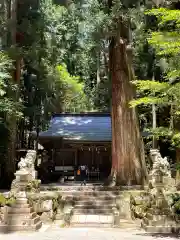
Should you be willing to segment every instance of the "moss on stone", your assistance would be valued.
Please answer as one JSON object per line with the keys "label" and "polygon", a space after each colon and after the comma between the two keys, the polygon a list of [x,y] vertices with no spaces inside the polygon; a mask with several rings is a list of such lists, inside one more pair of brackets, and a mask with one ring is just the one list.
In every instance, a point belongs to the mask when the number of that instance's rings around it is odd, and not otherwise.
{"label": "moss on stone", "polygon": [[141,219],[144,218],[148,210],[151,206],[151,200],[150,196],[147,192],[143,191],[139,191],[139,192],[135,194],[131,194],[130,199],[130,203],[131,215],[133,218],[137,218]]}
{"label": "moss on stone", "polygon": [[0,194],[0,207],[6,206],[4,205],[10,206],[14,204],[16,200],[15,197],[11,196],[13,197],[6,198],[3,194]]}
{"label": "moss on stone", "polygon": [[35,193],[37,194],[30,192],[28,194],[28,198],[30,205],[34,207],[35,211],[43,213],[48,211],[43,211],[43,208],[41,207],[43,203],[44,202],[49,200],[52,201],[52,215],[51,219],[54,220],[55,220],[56,215],[59,207],[60,207],[61,203],[62,196],[59,193],[55,192]]}
{"label": "moss on stone", "polygon": [[33,201],[40,200],[42,201],[51,200],[54,198],[59,198],[60,196],[60,194],[56,192],[44,192],[44,193],[42,192],[38,193],[34,193],[28,192],[27,197],[28,195],[28,199],[32,199]]}
{"label": "moss on stone", "polygon": [[36,179],[29,181],[26,187],[26,191],[29,192],[40,192],[40,180]]}
{"label": "moss on stone", "polygon": [[178,200],[173,206],[173,207],[175,214],[176,214],[180,215],[180,200]]}
{"label": "moss on stone", "polygon": [[2,194],[0,194],[0,207],[5,206],[6,202],[6,199],[4,195]]}
{"label": "moss on stone", "polygon": [[16,200],[14,197],[13,197],[6,199],[6,205],[11,206],[14,204],[15,204]]}
{"label": "moss on stone", "polygon": [[133,217],[133,218],[137,218],[142,219],[145,217],[147,211],[147,207],[142,205],[137,205],[139,206],[132,206],[132,208],[131,208],[133,215],[132,213]]}

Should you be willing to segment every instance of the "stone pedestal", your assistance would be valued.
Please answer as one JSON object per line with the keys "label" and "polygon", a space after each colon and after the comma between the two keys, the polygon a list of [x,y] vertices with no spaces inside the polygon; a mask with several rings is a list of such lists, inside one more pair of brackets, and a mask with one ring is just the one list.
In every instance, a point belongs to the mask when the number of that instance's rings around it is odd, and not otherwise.
{"label": "stone pedestal", "polygon": [[[37,173],[35,170],[30,172],[26,170],[18,170],[15,174],[16,178],[13,181],[11,185],[11,194],[16,195],[17,192],[20,191],[29,190],[26,188],[30,187],[31,189],[33,186],[33,190],[36,192],[40,192],[40,185],[41,181],[35,178]],[[37,181],[34,187],[33,185],[33,181]],[[38,181],[39,183],[38,185],[37,183]],[[25,173],[26,171],[26,175]],[[37,189],[34,189],[35,188]]]}
{"label": "stone pedestal", "polygon": [[178,227],[176,223],[170,216],[162,214],[156,214],[147,213],[145,218],[144,218],[141,227],[148,232],[155,233],[172,233],[179,232],[180,228]]}
{"label": "stone pedestal", "polygon": [[1,232],[20,231],[32,231],[40,229],[42,225],[42,222],[40,221],[40,217],[34,212],[32,207],[29,205],[24,186],[25,186],[24,183],[26,183],[28,178],[28,172],[24,170],[23,171],[19,171],[15,174],[18,178],[20,183],[19,190],[16,194],[16,200],[15,204],[10,207],[6,206],[4,207],[3,212],[4,217],[1,223],[0,224],[0,230]]}
{"label": "stone pedestal", "polygon": [[155,200],[154,204],[152,204],[151,208],[149,208],[142,222],[142,226],[147,232],[158,233],[168,233],[179,232],[179,228],[176,223],[174,219],[171,211],[165,198],[163,193],[163,189],[161,185],[157,185],[156,188],[156,193]]}

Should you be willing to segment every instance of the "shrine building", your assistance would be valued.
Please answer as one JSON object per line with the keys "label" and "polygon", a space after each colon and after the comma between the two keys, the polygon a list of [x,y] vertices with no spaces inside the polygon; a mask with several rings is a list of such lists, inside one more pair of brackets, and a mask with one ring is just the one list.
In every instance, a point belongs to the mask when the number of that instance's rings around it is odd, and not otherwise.
{"label": "shrine building", "polygon": [[109,174],[111,169],[111,118],[110,114],[98,113],[85,113],[79,114],[65,113],[53,115],[48,130],[43,132],[39,133],[38,141],[44,148],[47,152],[49,158],[49,162],[51,166],[51,172],[58,177],[64,176],[66,177],[71,176],[77,179],[77,171],[78,167],[82,164],[88,165],[89,173],[88,178],[98,180],[106,178]]}

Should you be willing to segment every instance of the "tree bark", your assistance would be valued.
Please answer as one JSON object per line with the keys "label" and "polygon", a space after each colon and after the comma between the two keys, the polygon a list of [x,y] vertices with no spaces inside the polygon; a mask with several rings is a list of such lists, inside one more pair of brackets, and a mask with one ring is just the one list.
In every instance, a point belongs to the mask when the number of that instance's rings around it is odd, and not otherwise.
{"label": "tree bark", "polygon": [[[9,137],[8,150],[8,154],[6,164],[7,178],[10,183],[11,183],[12,179],[13,179],[15,170],[16,170],[16,166],[15,162],[16,158],[16,145],[17,137],[16,139],[17,133],[17,121],[16,116],[15,114],[11,114],[13,115],[7,117],[9,129]],[[10,30],[10,37],[11,35],[10,41],[11,39],[10,44],[11,46],[15,46],[16,44],[16,36],[17,8],[17,0],[11,0],[10,3],[10,15],[9,13],[11,25]],[[15,63],[15,70],[14,70],[12,75],[14,82],[18,84],[20,79],[20,61],[16,60]],[[14,95],[12,96],[15,102],[17,102],[19,97],[19,92],[18,90],[12,94]]]}
{"label": "tree bark", "polygon": [[1,33],[2,45],[3,49],[7,47],[7,31],[8,15],[8,4],[7,0],[2,0],[2,3],[0,7],[0,13],[3,23],[2,21],[2,26],[0,27]]}
{"label": "tree bark", "polygon": [[97,71],[96,73],[97,81],[96,83],[97,89],[101,81],[100,74],[100,50],[96,50],[98,51],[97,56]]}
{"label": "tree bark", "polygon": [[[152,104],[152,126],[153,130],[155,130],[157,126],[157,118],[156,109],[156,105],[154,104]],[[155,150],[158,146],[157,143],[157,140],[155,136],[153,135],[152,146]],[[154,71],[153,74],[152,81],[155,81],[154,75]]]}
{"label": "tree bark", "polygon": [[180,149],[178,148],[176,148],[176,164],[178,167],[178,169],[176,171],[176,180],[179,181],[180,179],[180,171],[179,167],[180,163]]}
{"label": "tree bark", "polygon": [[146,180],[147,176],[147,172],[146,168],[143,144],[139,128],[139,122],[137,117],[136,110],[129,107],[129,102],[133,99],[134,95],[134,91],[132,86],[130,82],[133,76],[132,67],[130,64],[130,60],[127,55],[127,42],[125,38],[126,34],[124,25],[123,20],[120,19],[119,24],[120,24],[119,28],[121,29],[119,36],[113,36],[111,39],[109,49],[109,55],[110,71],[112,86],[112,162],[111,177],[113,180],[113,184],[120,185],[143,185]]}

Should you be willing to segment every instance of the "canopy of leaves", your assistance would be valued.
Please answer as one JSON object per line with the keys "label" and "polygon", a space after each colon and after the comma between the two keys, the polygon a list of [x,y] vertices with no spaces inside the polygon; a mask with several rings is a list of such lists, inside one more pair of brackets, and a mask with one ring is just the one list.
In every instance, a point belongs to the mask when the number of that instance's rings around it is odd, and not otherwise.
{"label": "canopy of leaves", "polygon": [[148,39],[148,43],[155,49],[155,54],[159,59],[163,57],[168,65],[164,69],[164,77],[161,81],[153,80],[142,80],[134,81],[138,93],[137,98],[130,103],[131,107],[137,106],[142,104],[149,105],[155,104],[160,108],[165,108],[170,107],[169,128],[161,126],[155,129],[151,129],[151,133],[157,138],[162,137],[166,139],[171,140],[172,145],[179,145],[179,139],[178,141],[179,134],[177,126],[177,122],[179,121],[180,91],[179,89],[180,85],[179,81],[180,57],[180,40],[179,42],[180,36],[180,10],[172,10],[164,8],[159,8],[146,11],[145,14],[149,16],[156,16],[158,25],[157,27],[158,31],[154,31],[150,32]]}
{"label": "canopy of leaves", "polygon": [[62,102],[63,106],[63,110],[66,112],[77,112],[82,110],[83,109],[87,109],[88,101],[86,96],[84,92],[84,84],[80,82],[80,81],[79,77],[73,76],[72,76],[69,74],[65,65],[60,65],[56,67],[57,71],[57,75],[58,77],[56,82],[57,88],[56,87],[57,91],[60,87],[63,91],[63,93],[61,97],[60,98]]}
{"label": "canopy of leaves", "polygon": [[14,102],[14,100],[12,97],[12,93],[17,91],[17,85],[13,83],[12,78],[12,77],[9,72],[12,67],[12,62],[6,53],[2,51],[0,51],[0,113],[2,117],[5,114],[11,115],[15,115],[20,116],[21,114],[21,112],[19,112],[21,103],[17,102]]}

